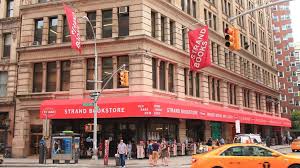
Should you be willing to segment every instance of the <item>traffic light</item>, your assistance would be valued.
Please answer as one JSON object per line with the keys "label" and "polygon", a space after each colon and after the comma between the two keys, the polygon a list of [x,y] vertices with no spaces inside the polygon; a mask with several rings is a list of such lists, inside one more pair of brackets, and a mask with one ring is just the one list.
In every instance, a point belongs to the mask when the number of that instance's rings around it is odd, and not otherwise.
{"label": "traffic light", "polygon": [[123,71],[120,71],[120,86],[127,87],[128,87],[129,84],[128,79],[129,71],[125,70],[121,70]]}
{"label": "traffic light", "polygon": [[233,27],[229,27],[224,30],[225,34],[225,38],[226,42],[225,41],[225,46],[230,48],[232,50],[240,50],[240,33],[238,29]]}

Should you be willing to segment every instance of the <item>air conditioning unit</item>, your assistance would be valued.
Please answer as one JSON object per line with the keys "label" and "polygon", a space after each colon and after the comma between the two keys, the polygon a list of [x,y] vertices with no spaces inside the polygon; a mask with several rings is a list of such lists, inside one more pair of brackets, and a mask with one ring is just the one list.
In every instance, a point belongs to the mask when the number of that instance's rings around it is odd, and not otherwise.
{"label": "air conditioning unit", "polygon": [[121,6],[123,7],[119,7],[119,14],[126,14],[130,11],[128,11],[128,6]]}
{"label": "air conditioning unit", "polygon": [[36,46],[40,45],[40,42],[39,41],[35,41],[31,44],[34,46]]}

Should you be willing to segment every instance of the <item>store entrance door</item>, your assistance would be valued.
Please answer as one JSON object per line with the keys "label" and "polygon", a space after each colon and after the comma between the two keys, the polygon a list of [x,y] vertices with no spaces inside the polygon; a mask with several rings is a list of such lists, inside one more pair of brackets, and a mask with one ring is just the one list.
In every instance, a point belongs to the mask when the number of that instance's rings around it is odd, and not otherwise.
{"label": "store entrance door", "polygon": [[212,122],[211,125],[211,131],[212,137],[215,141],[215,139],[220,139],[221,137],[221,131],[222,127],[221,129],[221,123],[217,122]]}
{"label": "store entrance door", "polygon": [[30,149],[32,155],[36,155],[39,154],[39,142],[42,138],[43,134],[42,133],[42,127],[43,129],[42,125],[31,125],[30,142],[31,142],[30,147],[31,151]]}

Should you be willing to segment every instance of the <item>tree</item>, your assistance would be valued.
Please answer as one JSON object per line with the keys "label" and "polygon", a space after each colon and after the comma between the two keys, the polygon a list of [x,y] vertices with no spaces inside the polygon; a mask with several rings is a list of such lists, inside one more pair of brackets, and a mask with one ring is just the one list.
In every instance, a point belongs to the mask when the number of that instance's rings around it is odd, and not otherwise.
{"label": "tree", "polygon": [[292,126],[294,130],[300,130],[300,111],[294,111],[296,112],[292,112],[291,117],[292,122]]}

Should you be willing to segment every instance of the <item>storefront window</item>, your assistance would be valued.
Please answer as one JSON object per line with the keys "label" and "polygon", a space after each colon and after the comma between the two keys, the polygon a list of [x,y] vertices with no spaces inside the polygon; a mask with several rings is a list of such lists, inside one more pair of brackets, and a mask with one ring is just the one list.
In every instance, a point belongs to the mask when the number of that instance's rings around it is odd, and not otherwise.
{"label": "storefront window", "polygon": [[147,137],[148,135],[148,140],[161,140],[163,138],[167,139],[165,140],[170,140],[177,139],[177,128],[176,124],[158,123],[153,123],[148,125],[148,130]]}

